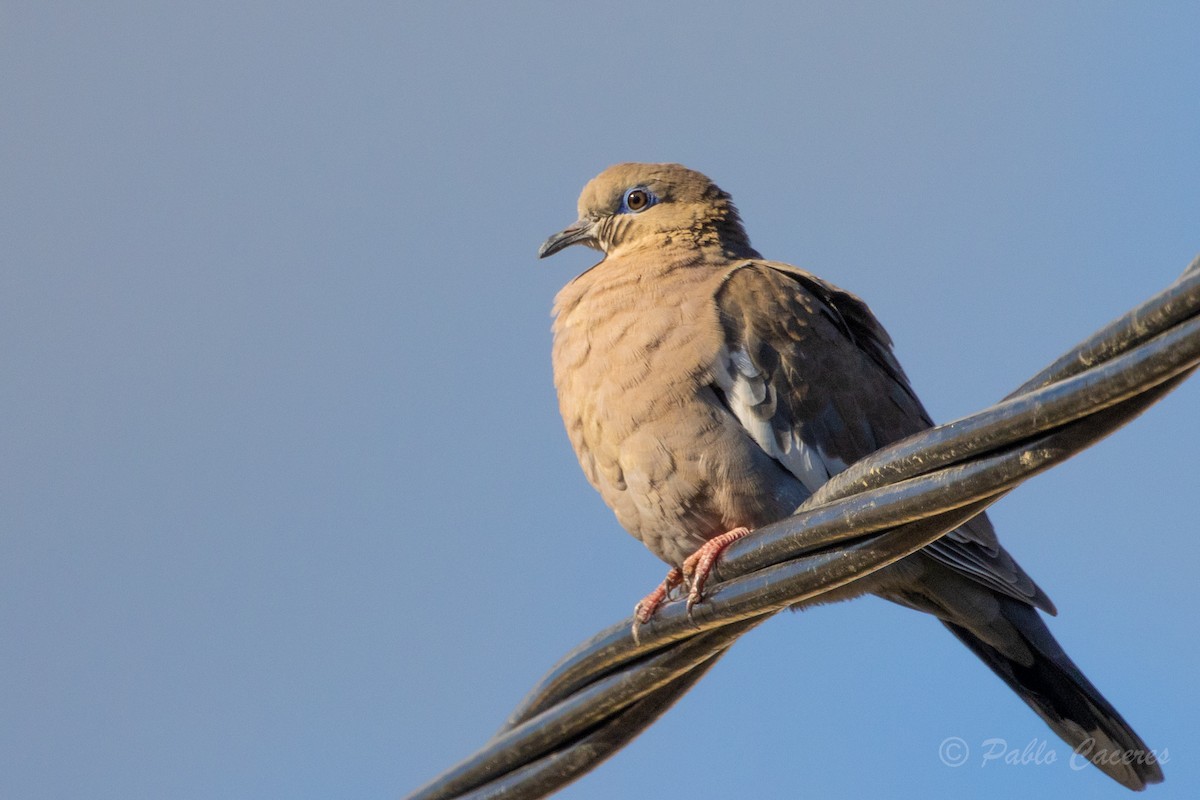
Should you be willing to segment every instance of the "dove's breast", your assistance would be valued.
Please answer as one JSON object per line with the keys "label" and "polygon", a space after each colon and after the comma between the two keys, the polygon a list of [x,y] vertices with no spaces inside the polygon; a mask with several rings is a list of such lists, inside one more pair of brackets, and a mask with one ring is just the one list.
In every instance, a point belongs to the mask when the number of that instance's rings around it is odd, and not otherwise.
{"label": "dove's breast", "polygon": [[611,257],[570,284],[556,297],[553,360],[560,410],[570,439],[585,474],[624,527],[663,560],[676,566],[707,539],[739,526],[756,527],[789,514],[809,493],[763,451],[713,392],[714,373],[726,357],[722,330],[712,298],[729,268],[685,263],[664,268],[650,281],[643,271],[626,270]]}

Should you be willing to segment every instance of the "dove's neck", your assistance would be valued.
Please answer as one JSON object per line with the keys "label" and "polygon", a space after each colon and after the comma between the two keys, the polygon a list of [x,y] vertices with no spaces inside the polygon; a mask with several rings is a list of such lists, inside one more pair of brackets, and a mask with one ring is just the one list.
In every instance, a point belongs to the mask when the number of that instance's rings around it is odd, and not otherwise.
{"label": "dove's neck", "polygon": [[752,247],[740,224],[723,229],[709,225],[698,225],[693,227],[662,231],[631,241],[623,242],[607,251],[605,262],[616,260],[633,260],[643,264],[656,263],[660,268],[670,270],[684,264],[709,264],[746,259],[762,259],[761,255]]}

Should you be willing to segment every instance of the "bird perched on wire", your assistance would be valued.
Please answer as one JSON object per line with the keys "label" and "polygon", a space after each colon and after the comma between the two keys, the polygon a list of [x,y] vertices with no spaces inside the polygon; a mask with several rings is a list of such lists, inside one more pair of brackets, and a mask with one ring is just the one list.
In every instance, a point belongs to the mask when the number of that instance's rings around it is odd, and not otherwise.
{"label": "bird perched on wire", "polygon": [[[541,245],[540,258],[579,243],[603,252],[603,260],[564,286],[555,301],[553,364],[560,409],[580,466],[624,527],[671,567],[667,578],[635,608],[635,624],[646,622],[675,588],[686,584],[689,605],[701,599],[705,580],[723,548],[757,527],[785,518],[834,474],[868,453],[933,425],[893,353],[889,336],[862,300],[797,267],[766,260],[753,249],[729,195],[702,174],[679,165],[626,163],[610,167],[587,184],[578,202],[579,220]],[[838,591],[836,600],[869,592],[935,616],[1014,690],[1056,733],[1118,782],[1134,790],[1162,780],[1162,771],[1140,738],[1071,661],[1048,630],[1036,609],[1055,614],[1053,603],[999,544],[990,521],[982,514],[935,543]]]}

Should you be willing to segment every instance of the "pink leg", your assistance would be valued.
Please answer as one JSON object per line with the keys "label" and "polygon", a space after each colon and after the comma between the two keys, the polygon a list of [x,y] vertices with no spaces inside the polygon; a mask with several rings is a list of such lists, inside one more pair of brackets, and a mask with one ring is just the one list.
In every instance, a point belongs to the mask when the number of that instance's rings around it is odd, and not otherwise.
{"label": "pink leg", "polygon": [[748,535],[752,531],[745,527],[739,527],[711,539],[685,560],[682,567],[682,576],[689,586],[687,605],[689,611],[702,597],[703,589],[709,575],[718,557],[732,543]]}
{"label": "pink leg", "polygon": [[672,568],[662,583],[636,605],[634,610],[635,622],[634,628],[649,621],[657,609],[667,597],[671,591],[683,583],[683,574],[679,568]]}
{"label": "pink leg", "polygon": [[705,583],[717,559],[725,548],[734,542],[748,535],[751,531],[745,527],[739,527],[709,540],[683,562],[682,568],[672,568],[662,583],[635,606],[632,630],[635,641],[637,641],[639,626],[650,621],[659,606],[666,600],[672,590],[686,582],[689,587],[687,606],[688,612],[701,599]]}

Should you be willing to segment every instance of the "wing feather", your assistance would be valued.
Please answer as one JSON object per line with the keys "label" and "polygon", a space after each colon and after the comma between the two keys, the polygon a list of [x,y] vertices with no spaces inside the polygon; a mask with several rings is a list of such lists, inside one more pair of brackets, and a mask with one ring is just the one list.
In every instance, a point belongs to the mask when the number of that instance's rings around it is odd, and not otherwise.
{"label": "wing feather", "polygon": [[[795,267],[773,262],[747,261],[730,270],[716,296],[726,342],[714,367],[714,389],[751,438],[803,484],[811,492],[855,461],[885,445],[933,425],[894,354],[890,337],[862,300]],[[989,587],[1054,614],[1052,602],[1000,545],[988,517],[981,515],[923,550],[931,557]]]}

